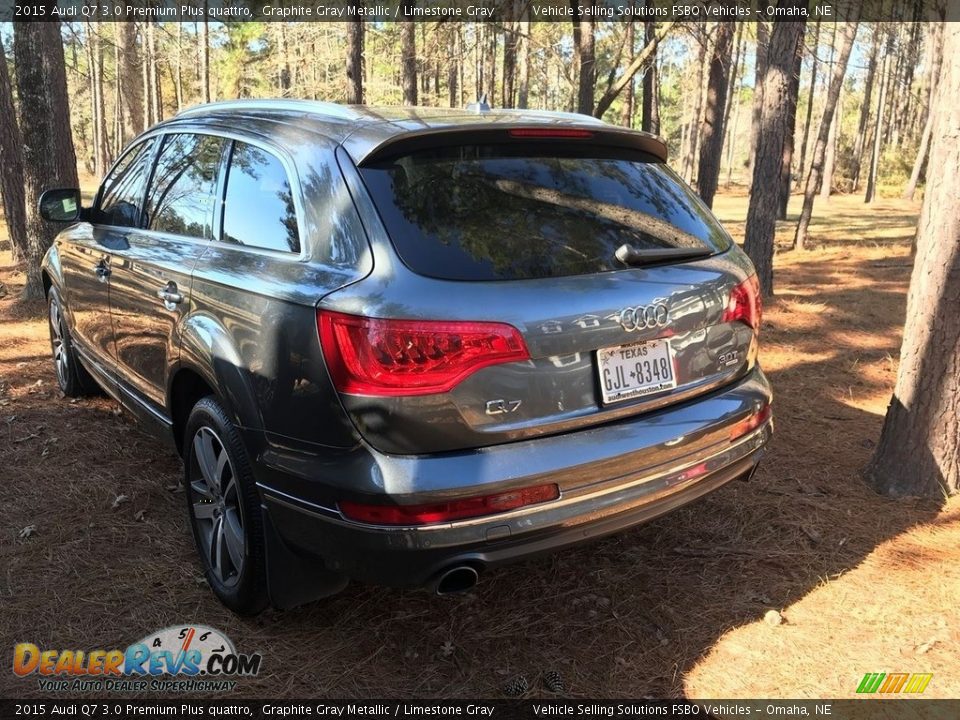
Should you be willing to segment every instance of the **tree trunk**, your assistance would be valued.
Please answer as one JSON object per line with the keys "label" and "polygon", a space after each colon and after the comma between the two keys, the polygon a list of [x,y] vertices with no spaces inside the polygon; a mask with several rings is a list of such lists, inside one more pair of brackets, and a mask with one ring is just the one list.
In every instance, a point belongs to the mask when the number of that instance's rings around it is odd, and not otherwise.
{"label": "tree trunk", "polygon": [[[576,15],[573,24],[573,35],[575,47],[575,54],[578,59],[578,79],[577,112],[589,115],[593,113],[596,81],[595,46],[594,26],[592,19],[581,19]],[[570,0],[575,14],[580,7],[579,0]]]}
{"label": "tree trunk", "polygon": [[726,100],[723,113],[723,125],[725,129],[730,127],[729,119],[732,111],[734,96],[734,86],[737,80],[741,56],[743,51],[744,33],[745,24],[741,23],[740,24],[734,23],[736,26],[735,33],[733,57],[726,74],[728,81],[727,85]]}
{"label": "tree trunk", "polygon": [[[635,79],[632,78],[625,88],[623,106],[621,116],[621,125],[628,128],[633,128],[633,119],[635,111]],[[625,30],[626,36],[625,43],[628,49],[629,56],[632,57],[635,51],[635,22],[632,18],[627,21],[627,25]]]}
{"label": "tree trunk", "polygon": [[685,149],[682,170],[682,177],[690,185],[694,181],[695,160],[698,156],[700,143],[700,126],[703,109],[703,101],[706,89],[705,85],[708,79],[706,56],[709,42],[707,38],[702,38],[700,45],[697,61],[695,66],[698,70],[698,82],[692,116],[689,123],[688,141]]}
{"label": "tree trunk", "polygon": [[887,60],[886,92],[885,117],[883,121],[883,132],[881,148],[887,148],[896,141],[893,137],[897,99],[899,94],[898,75],[898,68],[902,59],[901,48],[897,41],[900,28],[899,26],[890,33],[888,40],[886,56]]}
{"label": "tree trunk", "polygon": [[813,100],[816,93],[820,28],[820,19],[818,19],[815,26],[812,53],[812,61],[811,74],[806,113],[803,130],[800,154],[798,166],[798,187],[804,176],[806,167],[806,157],[810,131],[812,122]]}
{"label": "tree trunk", "polygon": [[767,63],[769,51],[769,27],[767,22],[759,19],[756,24],[757,41],[756,47],[754,94],[752,108],[750,144],[750,153],[748,157],[748,173],[752,179],[756,156],[756,152],[759,142],[759,137],[763,104],[763,91],[764,85],[763,80],[766,74]]}
{"label": "tree trunk", "polygon": [[937,81],[942,61],[942,43],[944,32],[944,24],[940,23],[938,32],[931,49],[931,55],[930,92],[928,98],[928,105],[927,116],[922,133],[920,146],[912,170],[910,178],[903,192],[903,198],[913,200],[919,180],[923,174],[926,163],[933,123],[934,103]]}
{"label": "tree trunk", "polygon": [[[359,15],[348,22],[347,37],[348,42],[346,68],[346,103],[351,104],[364,104],[363,66],[364,44],[364,23],[362,19],[363,15]],[[362,0],[354,0],[353,7],[359,10],[363,7]]]}
{"label": "tree trunk", "polygon": [[501,107],[506,108],[513,108],[515,104],[516,92],[516,76],[518,45],[518,29],[515,17],[517,9],[517,4],[511,1],[504,5],[504,44],[502,74]]}
{"label": "tree trunk", "polygon": [[497,57],[498,36],[494,25],[491,25],[487,34],[487,42],[485,64],[487,69],[485,75],[487,83],[484,91],[488,99],[488,103],[492,106],[496,104],[497,67],[496,63]]}
{"label": "tree trunk", "polygon": [[828,201],[832,194],[833,180],[836,163],[836,156],[839,139],[838,137],[841,124],[843,90],[841,88],[841,98],[835,111],[830,125],[823,168],[823,177],[819,184],[819,195],[824,201]]}
{"label": "tree trunk", "polygon": [[733,160],[737,142],[737,134],[740,122],[741,110],[742,106],[741,77],[745,54],[741,51],[739,67],[734,67],[734,78],[736,82],[732,84],[732,91],[734,94],[734,100],[733,121],[728,131],[726,185],[730,186],[732,182]]}
{"label": "tree trunk", "polygon": [[5,51],[0,37],[0,155],[3,159],[3,170],[0,174],[0,191],[2,195],[4,215],[11,244],[11,249],[14,262],[19,262],[28,258],[26,214],[24,190],[24,150],[13,98],[12,87],[8,71]]}
{"label": "tree trunk", "polygon": [[788,131],[785,138],[781,168],[780,188],[780,201],[778,209],[778,219],[785,220],[792,186],[792,166],[795,143],[797,111],[801,70],[802,66],[803,34],[800,34],[795,54],[794,65],[788,88]]}
{"label": "tree trunk", "polygon": [[144,120],[140,54],[138,49],[136,23],[132,22],[119,22],[115,24],[119,35],[120,67],[118,73],[118,81],[121,89],[123,141],[124,145],[144,129],[143,120]]}
{"label": "tree trunk", "polygon": [[[675,24],[673,21],[662,25],[659,30],[646,44],[639,54],[635,56],[619,78],[605,92],[598,102],[593,112],[594,117],[601,118],[626,86],[638,71],[650,63],[654,61],[657,47],[662,40],[670,31]],[[650,132],[656,132],[660,131],[651,129]],[[645,102],[647,97],[645,91]],[[658,119],[656,124],[660,125]]]}
{"label": "tree trunk", "polygon": [[43,190],[50,187],[79,187],[74,146],[71,133],[68,95],[62,43],[58,20],[40,23],[17,23],[14,27],[14,43],[16,82],[21,112],[20,126],[24,150],[24,169],[27,240],[25,257],[27,276],[23,297],[31,299],[42,298],[44,293],[39,264],[61,226],[44,221],[39,215],[37,200]]}
{"label": "tree trunk", "polygon": [[520,22],[520,32],[518,92],[517,107],[521,109],[527,109],[529,102],[530,68],[531,32],[531,24],[528,18],[529,6],[524,6],[522,18]]}
{"label": "tree trunk", "polygon": [[735,28],[735,23],[731,21],[718,22],[717,32],[710,64],[705,113],[700,129],[701,142],[697,175],[697,191],[707,206],[712,208],[713,199],[717,188],[721,164],[725,125],[725,112],[731,61],[731,42]]}
{"label": "tree trunk", "polygon": [[931,166],[951,170],[926,189],[919,225],[917,256],[913,267],[897,381],[877,448],[866,474],[874,488],[887,495],[941,498],[943,493],[954,494],[960,490],[960,315],[960,205],[955,201],[960,193],[960,136],[960,105],[955,101],[960,94],[960,24],[946,23],[942,66],[937,93],[938,101],[931,110],[935,114],[930,159]]}
{"label": "tree trunk", "polygon": [[123,112],[122,91],[120,78],[121,68],[121,60],[118,25],[123,23],[113,23],[114,67],[115,71],[114,76],[113,98],[114,104],[112,154],[114,158],[118,157],[124,146],[123,133]]}
{"label": "tree trunk", "polygon": [[[922,30],[927,24],[919,21],[921,13],[921,4],[916,2],[910,30],[910,39],[908,45],[904,67],[903,87],[905,91],[899,104],[900,110],[898,114],[898,130],[906,134],[910,128],[910,122],[914,117],[913,106],[915,99],[912,89],[914,78],[915,68],[919,64]],[[936,24],[929,24],[934,29],[930,37],[935,37]]]}
{"label": "tree trunk", "polygon": [[172,69],[174,76],[175,99],[178,113],[183,107],[184,100],[182,82],[182,23],[176,23],[175,63]]}
{"label": "tree trunk", "polygon": [[98,141],[99,143],[100,169],[96,174],[98,178],[103,177],[112,161],[109,145],[109,134],[106,115],[106,104],[104,92],[104,77],[103,42],[98,30],[94,35],[95,39],[94,55],[95,63],[95,85],[97,101],[97,113],[99,125]]}
{"label": "tree trunk", "polygon": [[[753,173],[752,187],[747,215],[744,248],[756,267],[762,294],[770,297],[773,293],[773,256],[775,241],[776,220],[780,196],[779,183],[784,143],[789,128],[789,85],[795,62],[796,47],[804,28],[804,22],[783,21],[774,23],[770,38],[769,51],[762,83],[763,99]],[[779,6],[804,7],[804,0],[792,0]]]}
{"label": "tree trunk", "polygon": [[204,0],[204,7],[205,14],[201,25],[200,40],[200,86],[203,102],[207,103],[211,102],[210,63],[210,51],[209,28],[208,22],[206,18],[207,2]]}
{"label": "tree trunk", "polygon": [[448,52],[450,59],[447,65],[448,78],[447,79],[449,108],[455,108],[459,107],[459,70],[462,60],[460,56],[458,45],[458,37],[459,29],[457,25],[451,26],[448,47]]}
{"label": "tree trunk", "polygon": [[159,81],[157,68],[158,64],[155,22],[148,20],[146,24],[147,54],[148,83],[151,114],[151,124],[161,121],[163,118],[159,92]]}
{"label": "tree trunk", "polygon": [[[657,95],[658,90],[656,44],[654,44],[646,69],[643,75],[643,91],[641,125],[643,131],[655,134],[659,134],[659,105]],[[644,42],[649,47],[656,37],[656,22],[647,20],[644,24],[645,32]]]}
{"label": "tree trunk", "polygon": [[862,102],[857,134],[854,145],[850,171],[852,183],[851,191],[856,192],[859,188],[863,154],[866,144],[866,140],[872,101],[872,95],[875,82],[880,40],[880,30],[878,26],[874,28],[871,54],[868,64],[863,101]]}
{"label": "tree trunk", "polygon": [[909,180],[903,192],[903,198],[909,200],[913,200],[920,178],[924,170],[930,142],[933,122],[932,110],[928,115],[924,128],[919,149],[913,167]]}
{"label": "tree trunk", "polygon": [[873,139],[873,147],[870,159],[865,197],[865,203],[871,203],[877,198],[877,182],[884,129],[884,118],[888,89],[888,74],[887,70],[890,60],[892,47],[889,41],[892,40],[892,35],[889,39],[882,65],[879,95]]}
{"label": "tree trunk", "polygon": [[803,205],[793,243],[794,248],[804,250],[818,185],[823,181],[823,170],[826,153],[832,127],[837,126],[834,122],[834,115],[840,95],[852,46],[856,36],[858,22],[854,20],[845,24],[844,32],[839,50],[837,62],[833,69],[823,114],[813,154],[810,172],[807,178]]}
{"label": "tree trunk", "polygon": [[[416,106],[418,102],[417,59],[415,37],[415,23],[411,20],[403,20],[401,24],[401,66],[402,76],[401,80],[403,95],[403,104],[409,106]],[[401,4],[404,11],[411,10],[416,6],[416,0],[402,0]]]}
{"label": "tree trunk", "polygon": [[109,161],[108,138],[104,97],[102,41],[98,30],[94,29],[93,23],[85,22],[85,30],[87,45],[89,82],[90,88],[92,136],[93,141],[94,175],[99,178],[104,176]]}
{"label": "tree trunk", "polygon": [[142,26],[141,36],[143,40],[142,62],[140,64],[142,88],[142,101],[143,119],[142,124],[143,128],[149,128],[153,123],[151,107],[151,100],[149,69],[149,55],[145,26]]}
{"label": "tree trunk", "polygon": [[90,142],[81,134],[80,148],[88,154],[84,158],[86,169],[92,174],[102,178],[100,150],[100,140],[99,136],[100,126],[98,115],[98,104],[95,78],[96,74],[95,67],[93,34],[90,22],[83,23],[86,39],[83,44],[86,51],[87,71],[86,75],[88,92],[90,104]]}

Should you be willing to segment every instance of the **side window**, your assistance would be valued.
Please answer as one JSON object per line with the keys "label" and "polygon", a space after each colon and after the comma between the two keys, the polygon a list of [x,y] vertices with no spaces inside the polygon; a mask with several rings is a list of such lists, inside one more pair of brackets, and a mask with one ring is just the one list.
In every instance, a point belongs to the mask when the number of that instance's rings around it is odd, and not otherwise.
{"label": "side window", "polygon": [[153,230],[209,240],[213,235],[213,214],[218,172],[224,140],[215,136],[196,134],[173,134],[167,136],[158,158],[146,204],[147,221],[146,226]]}
{"label": "side window", "polygon": [[101,192],[96,221],[101,224],[128,227],[138,227],[152,153],[154,139],[150,138],[133,147],[124,155],[104,181]]}
{"label": "side window", "polygon": [[248,246],[298,253],[300,249],[295,209],[291,188],[284,166],[275,156],[257,147],[237,141],[232,150],[227,178],[223,217],[223,240]]}

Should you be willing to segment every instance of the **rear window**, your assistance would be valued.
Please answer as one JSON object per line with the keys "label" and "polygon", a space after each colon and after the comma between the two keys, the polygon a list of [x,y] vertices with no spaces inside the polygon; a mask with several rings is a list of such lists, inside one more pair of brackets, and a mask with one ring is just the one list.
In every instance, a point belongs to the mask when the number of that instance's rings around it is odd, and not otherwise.
{"label": "rear window", "polygon": [[416,273],[452,280],[502,280],[558,277],[621,270],[625,268],[615,258],[615,250],[625,243],[643,249],[686,247],[720,252],[730,247],[731,239],[700,200],[665,164],[642,152],[616,148],[581,148],[552,144],[474,145],[433,148],[376,162],[360,170],[401,259]]}

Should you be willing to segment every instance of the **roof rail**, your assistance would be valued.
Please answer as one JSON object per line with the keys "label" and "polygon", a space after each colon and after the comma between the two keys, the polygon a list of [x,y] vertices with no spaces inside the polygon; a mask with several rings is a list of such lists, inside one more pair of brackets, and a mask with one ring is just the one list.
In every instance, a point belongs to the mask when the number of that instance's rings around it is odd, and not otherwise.
{"label": "roof rail", "polygon": [[272,111],[270,110],[306,113],[347,120],[361,119],[363,115],[352,108],[334,103],[319,101],[292,99],[244,99],[218,102],[196,105],[179,112],[176,117],[186,117],[224,111]]}

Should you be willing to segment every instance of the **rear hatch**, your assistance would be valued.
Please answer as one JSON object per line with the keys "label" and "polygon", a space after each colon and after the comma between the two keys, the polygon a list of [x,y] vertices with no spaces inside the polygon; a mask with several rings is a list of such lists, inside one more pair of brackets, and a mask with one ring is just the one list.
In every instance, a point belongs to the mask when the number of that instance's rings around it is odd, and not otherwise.
{"label": "rear hatch", "polygon": [[366,220],[374,249],[375,270],[368,278],[325,299],[317,313],[324,356],[344,405],[366,441],[387,453],[425,453],[481,447],[618,420],[689,400],[744,375],[755,361],[759,306],[751,265],[699,199],[660,159],[636,147],[597,141],[592,131],[557,138],[545,131],[521,133],[508,129],[477,136],[447,134],[435,143],[397,144],[359,164],[360,189],[376,216]]}

